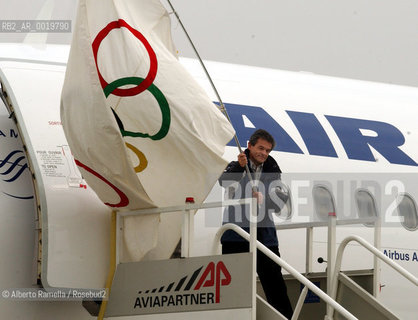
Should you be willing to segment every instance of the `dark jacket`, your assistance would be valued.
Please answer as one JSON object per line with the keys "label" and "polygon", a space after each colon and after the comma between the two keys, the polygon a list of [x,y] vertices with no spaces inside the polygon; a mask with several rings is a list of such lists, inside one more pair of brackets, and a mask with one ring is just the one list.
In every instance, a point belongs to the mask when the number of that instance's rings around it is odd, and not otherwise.
{"label": "dark jacket", "polygon": [[[280,185],[281,171],[276,161],[269,155],[265,162],[264,162],[258,185],[258,191],[263,193],[264,199],[263,203],[258,206],[258,210],[257,239],[267,246],[277,246],[278,242],[272,214],[279,211],[287,199],[283,199],[283,195],[279,194],[276,187]],[[251,183],[244,168],[240,166],[239,161],[232,161],[226,168],[219,180],[220,184],[226,189],[228,199],[237,199],[248,198],[252,196],[252,192]],[[243,206],[229,207],[225,209],[223,222],[236,224],[248,232],[249,230],[249,217],[250,215],[249,206]],[[222,243],[227,242],[246,241],[232,230],[227,230],[221,238]],[[254,180],[255,175],[249,164],[251,174]],[[249,161],[249,151],[247,148],[245,152]]]}

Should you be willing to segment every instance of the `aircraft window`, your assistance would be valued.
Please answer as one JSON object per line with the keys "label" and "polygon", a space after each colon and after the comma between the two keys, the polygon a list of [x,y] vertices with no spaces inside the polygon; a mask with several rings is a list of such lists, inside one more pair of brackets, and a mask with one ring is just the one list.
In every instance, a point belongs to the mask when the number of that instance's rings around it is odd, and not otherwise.
{"label": "aircraft window", "polygon": [[275,192],[276,198],[281,207],[280,211],[275,213],[276,217],[277,217],[283,220],[288,220],[291,218],[292,212],[292,203],[291,198],[292,198],[289,187],[282,181],[280,187],[277,187]]}
{"label": "aircraft window", "polygon": [[410,195],[403,193],[398,196],[398,206],[397,208],[399,216],[403,218],[403,222],[400,223],[409,231],[414,231],[418,229],[418,217],[417,208],[416,204],[414,200]]}
{"label": "aircraft window", "polygon": [[[362,189],[358,189],[355,194],[355,198],[358,214],[359,217],[362,218],[377,217],[377,211],[374,197],[373,196],[368,190]],[[365,223],[364,225],[372,228],[373,224],[374,223]]]}
{"label": "aircraft window", "polygon": [[327,187],[319,185],[315,185],[312,190],[316,214],[319,219],[319,220],[323,221],[328,219],[328,216],[330,212],[335,212],[335,205],[334,200],[332,194],[328,189]]}

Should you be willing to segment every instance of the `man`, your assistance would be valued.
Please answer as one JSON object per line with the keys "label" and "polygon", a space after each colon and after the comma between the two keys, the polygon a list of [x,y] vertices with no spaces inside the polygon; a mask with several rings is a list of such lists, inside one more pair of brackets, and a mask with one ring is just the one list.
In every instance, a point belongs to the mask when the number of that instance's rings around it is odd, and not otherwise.
{"label": "man", "polygon": [[[277,235],[272,216],[272,212],[279,210],[287,200],[284,194],[279,191],[281,171],[277,163],[269,154],[275,145],[274,139],[267,131],[260,129],[254,132],[250,138],[247,149],[238,156],[238,161],[234,161],[229,164],[220,178],[221,186],[226,187],[230,198],[256,197],[258,204],[258,210],[257,239],[279,256]],[[268,301],[272,306],[289,319],[292,317],[293,311],[287,293],[287,289],[281,271],[281,267],[274,262],[261,252],[257,250],[257,272]],[[249,243],[232,230],[227,230],[221,238],[222,254],[249,252]],[[235,223],[248,232],[249,228],[249,208],[244,206],[230,207],[225,211],[224,223]],[[246,168],[247,163],[252,177],[252,183],[247,175]]]}

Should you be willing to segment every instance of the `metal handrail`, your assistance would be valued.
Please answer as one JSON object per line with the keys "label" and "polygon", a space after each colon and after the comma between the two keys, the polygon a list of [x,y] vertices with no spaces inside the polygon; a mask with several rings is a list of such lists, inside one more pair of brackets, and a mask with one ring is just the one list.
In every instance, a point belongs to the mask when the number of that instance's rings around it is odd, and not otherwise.
{"label": "metal handrail", "polygon": [[[324,221],[301,222],[289,222],[285,221],[285,222],[276,223],[275,226],[276,230],[297,229],[301,229],[313,227],[328,227],[328,220],[322,220]],[[370,217],[366,218],[361,218],[351,219],[337,220],[335,224],[339,226],[342,225],[353,225],[369,223],[376,223],[379,219],[376,217]]]}
{"label": "metal handrail", "polygon": [[[282,259],[276,255],[264,245],[260,242],[256,241],[257,249],[261,251],[273,261],[284,269],[296,278],[296,279],[307,287],[324,301],[331,306],[342,315],[346,317],[347,319],[354,320],[358,319],[333,299],[300,273]],[[222,226],[215,235],[214,252],[218,252],[217,251],[221,237],[225,231],[230,230],[234,231],[246,240],[250,242],[250,235],[241,228],[234,224],[229,223]]]}
{"label": "metal handrail", "polygon": [[334,271],[332,282],[331,298],[335,299],[336,298],[338,283],[338,276],[341,271],[342,259],[344,251],[349,242],[355,241],[368,250],[374,255],[390,266],[399,273],[418,287],[418,278],[402,267],[393,261],[376,248],[369,243],[364,239],[359,236],[353,235],[344,239],[341,243],[338,249]]}
{"label": "metal handrail", "polygon": [[155,214],[166,213],[181,212],[187,210],[192,210],[207,209],[231,206],[250,204],[251,202],[251,198],[247,199],[237,199],[227,200],[216,202],[203,203],[199,204],[189,203],[181,205],[164,207],[159,207],[140,209],[129,211],[130,210],[124,211],[118,211],[118,215],[122,217],[129,216],[135,216]]}

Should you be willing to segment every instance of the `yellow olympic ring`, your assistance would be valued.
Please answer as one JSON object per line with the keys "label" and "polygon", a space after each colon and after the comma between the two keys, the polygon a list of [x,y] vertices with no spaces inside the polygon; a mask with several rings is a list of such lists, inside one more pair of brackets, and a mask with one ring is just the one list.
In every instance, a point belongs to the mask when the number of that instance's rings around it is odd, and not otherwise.
{"label": "yellow olympic ring", "polygon": [[148,163],[148,161],[143,153],[134,146],[128,143],[125,143],[127,147],[135,153],[139,160],[139,165],[135,167],[134,168],[135,172],[137,173],[141,172],[147,167]]}

